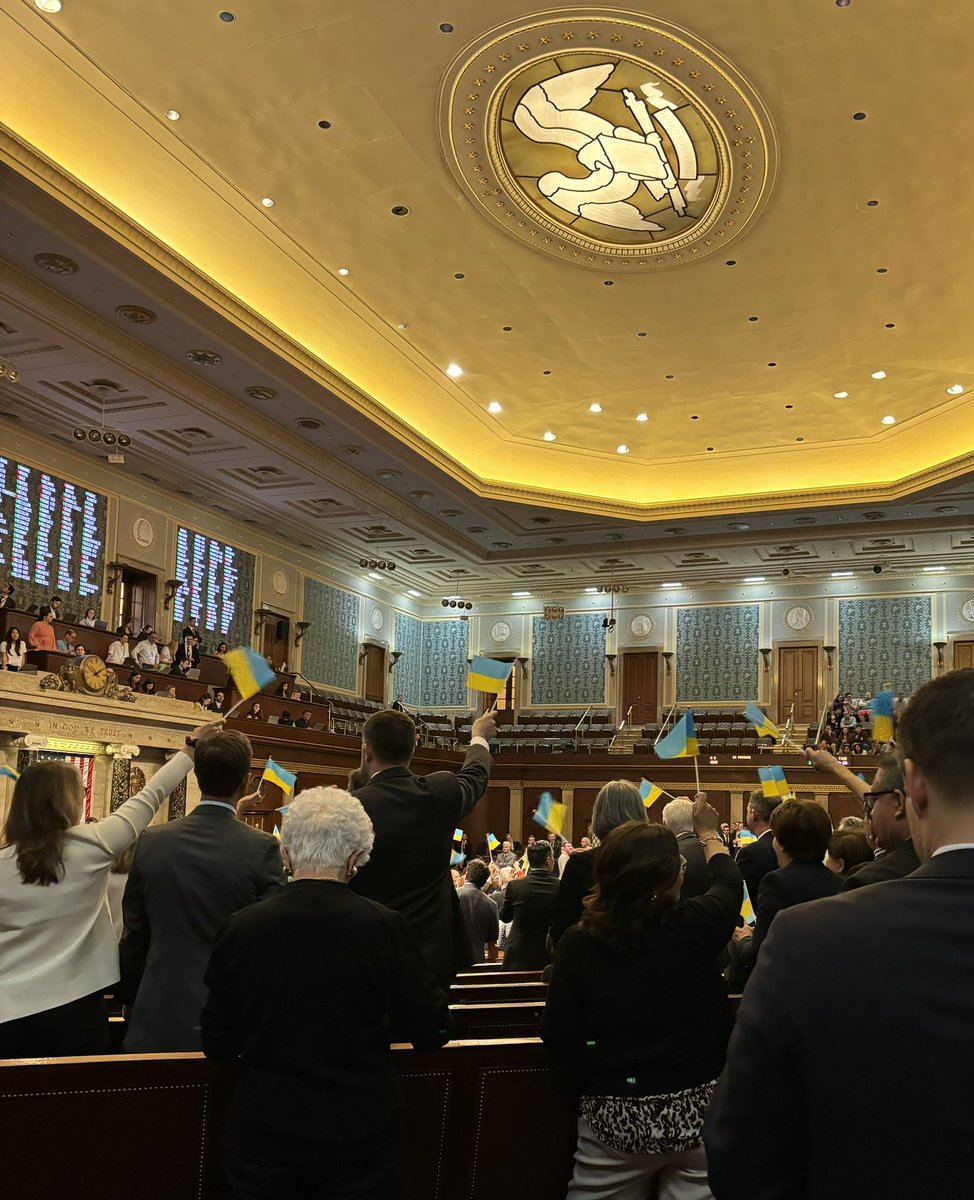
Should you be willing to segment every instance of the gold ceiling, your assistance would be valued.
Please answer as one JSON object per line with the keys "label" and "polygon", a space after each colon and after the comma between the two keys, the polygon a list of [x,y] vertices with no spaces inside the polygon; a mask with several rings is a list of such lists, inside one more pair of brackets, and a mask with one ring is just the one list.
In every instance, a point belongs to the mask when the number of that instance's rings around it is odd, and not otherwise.
{"label": "gold ceiling", "polygon": [[[725,252],[636,270],[559,260],[497,227],[453,175],[442,150],[438,97],[451,73],[500,26],[537,24],[536,11],[518,3],[401,0],[226,0],[232,21],[199,0],[64,0],[60,14],[41,14],[30,0],[0,0],[5,159],[74,205],[413,446],[438,460],[481,494],[635,515],[773,507],[799,496],[806,505],[851,497],[890,498],[974,467],[974,326],[969,299],[971,258],[962,199],[974,185],[974,162],[967,153],[974,113],[961,86],[974,46],[968,0],[857,2],[839,9],[832,0],[660,0],[651,10],[633,4],[632,22],[678,27],[718,58],[769,114],[761,132],[778,171],[762,211]],[[740,132],[717,125],[667,42],[652,120],[676,87],[688,98],[687,131],[705,166],[708,135],[719,152]],[[597,7],[549,13],[551,28],[576,33],[556,72],[592,60],[609,9]],[[605,142],[600,152],[563,147],[541,169],[574,178],[609,166],[624,177],[628,148]],[[501,150],[523,199],[549,222],[574,214],[532,194],[525,148],[511,135]],[[667,198],[655,211],[645,184],[634,210],[671,231],[677,207],[667,178]],[[591,115],[634,132],[636,114],[593,97]],[[675,142],[654,126],[660,145],[680,189],[687,184]],[[624,74],[651,48],[628,47]],[[708,212],[703,180],[693,222]]]}

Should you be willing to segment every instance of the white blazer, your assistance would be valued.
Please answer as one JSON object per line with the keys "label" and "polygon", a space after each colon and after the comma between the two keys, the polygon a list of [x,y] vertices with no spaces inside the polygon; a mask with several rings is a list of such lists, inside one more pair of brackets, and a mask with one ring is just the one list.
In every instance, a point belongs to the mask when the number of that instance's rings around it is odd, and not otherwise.
{"label": "white blazer", "polygon": [[72,827],[64,834],[63,853],[64,873],[60,882],[46,886],[24,883],[19,875],[15,847],[0,847],[0,1023],[54,1008],[113,985],[119,978],[117,942],[106,897],[110,864],[140,836],[168,794],[189,774],[193,763],[187,754],[178,753],[157,772],[143,789],[108,817],[96,823]]}

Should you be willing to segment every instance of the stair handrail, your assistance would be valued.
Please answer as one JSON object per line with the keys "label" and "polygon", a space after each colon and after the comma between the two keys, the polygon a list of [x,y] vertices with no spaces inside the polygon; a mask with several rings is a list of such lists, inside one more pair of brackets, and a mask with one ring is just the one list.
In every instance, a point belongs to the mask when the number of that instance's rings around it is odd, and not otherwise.
{"label": "stair handrail", "polygon": [[616,740],[626,727],[632,712],[634,705],[631,704],[626,714],[612,738],[607,749],[610,751],[615,744]]}

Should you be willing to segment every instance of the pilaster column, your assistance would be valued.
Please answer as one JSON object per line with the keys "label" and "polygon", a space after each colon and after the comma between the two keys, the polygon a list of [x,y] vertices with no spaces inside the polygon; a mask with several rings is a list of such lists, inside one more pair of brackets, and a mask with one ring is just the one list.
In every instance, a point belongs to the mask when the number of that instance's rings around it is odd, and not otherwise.
{"label": "pilaster column", "polygon": [[509,815],[508,828],[512,834],[520,840],[523,820],[523,786],[511,785],[509,789]]}

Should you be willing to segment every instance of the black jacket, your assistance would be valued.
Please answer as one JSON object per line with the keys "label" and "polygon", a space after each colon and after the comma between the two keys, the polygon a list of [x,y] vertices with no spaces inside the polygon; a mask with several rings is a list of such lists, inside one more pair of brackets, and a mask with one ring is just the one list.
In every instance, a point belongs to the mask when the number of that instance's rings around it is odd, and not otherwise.
{"label": "black jacket", "polygon": [[740,848],[735,859],[744,879],[752,905],[756,904],[761,882],[766,874],[778,869],[777,857],[773,848],[773,833],[768,830],[754,841],[746,844]]}
{"label": "black jacket", "polygon": [[850,891],[873,884],[906,877],[918,868],[920,864],[912,840],[908,839],[898,847],[883,855],[879,858],[856,867],[844,880],[844,891]]}
{"label": "black jacket", "polygon": [[286,883],[278,840],[241,822],[229,808],[205,803],[182,819],[147,830],[139,841],[123,898],[124,935],[120,948],[121,994],[131,1006],[124,1048],[133,1054],[200,1050],[200,1015],[205,994],[203,976],[215,937],[231,914],[278,890]]}
{"label": "black jacket", "polygon": [[570,856],[560,881],[550,929],[552,940],[556,945],[567,929],[576,924],[582,916],[584,900],[595,886],[595,871],[598,848],[590,850],[577,851]]}
{"label": "black jacket", "polygon": [[542,970],[549,962],[547,943],[548,934],[557,901],[559,881],[543,868],[531,868],[524,878],[512,880],[505,889],[506,894],[500,910],[500,921],[513,922],[505,951],[503,967],[507,970]]}
{"label": "black jacket", "polygon": [[705,894],[711,885],[711,878],[707,866],[704,847],[699,838],[693,833],[684,833],[677,836],[679,852],[686,859],[687,865],[681,892],[681,899],[686,900]]}
{"label": "black jacket", "polygon": [[558,944],[542,1022],[542,1036],[556,1065],[582,1095],[641,1096],[665,1094],[708,1082],[721,1074],[731,1022],[726,985],[716,965],[718,954],[732,936],[742,903],[741,874],[728,855],[719,854],[709,861],[711,888],[705,896],[679,902],[648,934],[639,950],[616,951],[577,927],[567,931]]}
{"label": "black jacket", "polygon": [[[788,909],[777,916],[742,1001],[722,1078],[704,1129],[711,1189],[716,1200],[884,1200],[906,1196],[961,1200],[974,1192],[969,1138],[974,1120],[974,1038],[974,850],[959,850],[935,857],[908,877]],[[837,1073],[833,1048],[853,1049],[853,1068]],[[850,1014],[864,1014],[865,1037],[850,1042]]]}
{"label": "black jacket", "polygon": [[462,924],[456,890],[451,881],[449,865],[455,827],[472,811],[488,785],[491,763],[489,750],[479,745],[470,746],[460,772],[439,771],[419,778],[406,767],[390,768],[374,776],[366,785],[354,791],[374,825],[375,843],[371,858],[352,881],[352,890],[401,913],[424,954],[440,986],[447,989],[458,967],[470,963],[468,942]]}
{"label": "black jacket", "polygon": [[[230,1144],[253,1139],[255,1118],[276,1159],[286,1147],[304,1148],[360,1140],[370,1131],[380,1139],[402,1106],[389,1048],[391,1041],[409,1041],[422,1050],[436,1049],[450,1038],[450,1021],[446,996],[441,992],[400,916],[332,881],[299,880],[263,903],[234,916],[217,939],[206,973],[208,995],[203,1014],[203,1049],[209,1058],[241,1061],[242,1067],[225,1132]],[[386,1152],[379,1140],[375,1152]]]}

